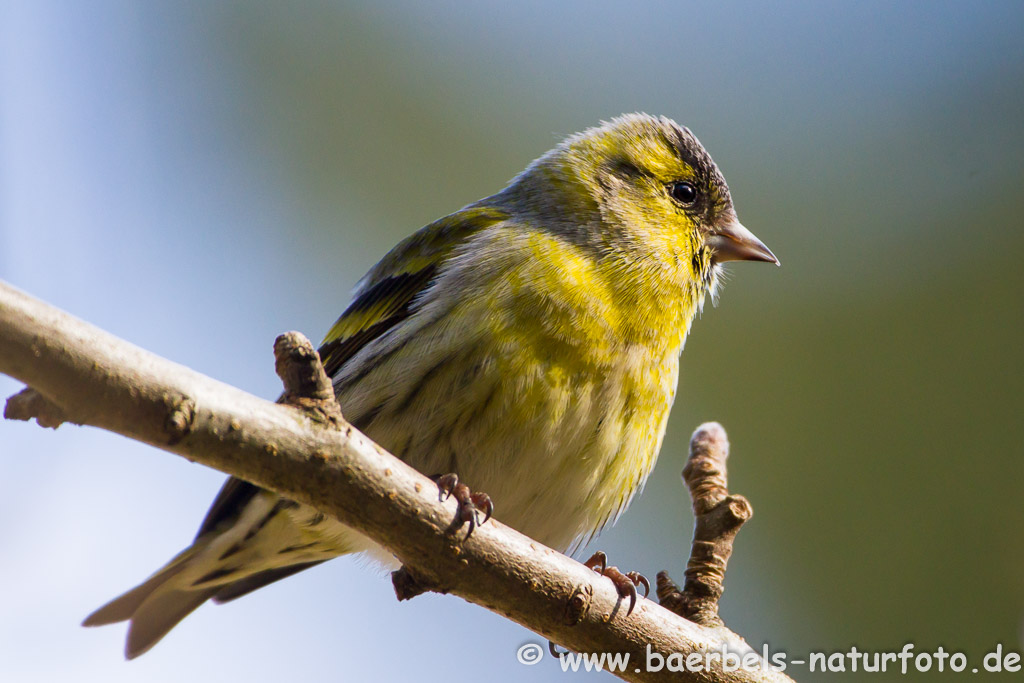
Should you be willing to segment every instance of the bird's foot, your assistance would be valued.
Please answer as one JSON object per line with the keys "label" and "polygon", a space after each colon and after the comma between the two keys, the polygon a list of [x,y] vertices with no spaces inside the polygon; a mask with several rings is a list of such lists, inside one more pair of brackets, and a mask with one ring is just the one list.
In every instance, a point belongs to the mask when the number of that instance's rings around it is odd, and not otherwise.
{"label": "bird's foot", "polygon": [[630,604],[627,612],[627,616],[631,615],[637,600],[637,586],[643,585],[645,589],[644,598],[648,597],[650,590],[650,583],[647,578],[635,571],[624,573],[614,566],[608,566],[606,553],[598,551],[583,564],[589,568],[610,579],[616,587],[620,599],[630,599]]}
{"label": "bird's foot", "polygon": [[[455,473],[439,476],[437,480],[440,500],[444,501],[453,496],[458,504],[458,509],[450,530],[455,531],[461,528],[467,522],[469,526],[466,536],[467,541],[476,527],[485,523],[490,519],[494,508],[493,503],[487,493],[473,492],[464,484],[460,483]],[[479,517],[482,512],[484,516],[483,520]]]}

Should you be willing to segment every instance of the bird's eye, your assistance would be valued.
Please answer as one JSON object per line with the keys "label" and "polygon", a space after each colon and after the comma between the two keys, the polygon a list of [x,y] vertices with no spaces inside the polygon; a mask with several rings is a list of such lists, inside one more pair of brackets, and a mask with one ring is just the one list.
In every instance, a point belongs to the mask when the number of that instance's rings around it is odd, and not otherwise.
{"label": "bird's eye", "polygon": [[697,200],[697,191],[693,184],[686,182],[675,182],[670,185],[669,190],[673,199],[686,206],[692,205]]}

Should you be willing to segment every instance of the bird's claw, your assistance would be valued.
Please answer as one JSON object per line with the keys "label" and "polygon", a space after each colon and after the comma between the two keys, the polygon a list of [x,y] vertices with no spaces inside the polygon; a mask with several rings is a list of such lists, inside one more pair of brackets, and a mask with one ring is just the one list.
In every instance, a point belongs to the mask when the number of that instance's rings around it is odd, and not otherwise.
{"label": "bird's claw", "polygon": [[643,575],[635,571],[626,573],[626,577],[631,581],[634,586],[643,585],[645,589],[644,598],[648,598],[651,588],[649,580]]}
{"label": "bird's claw", "polygon": [[585,562],[585,566],[610,579],[616,587],[620,599],[629,599],[630,603],[627,613],[627,617],[632,613],[638,597],[637,586],[643,585],[645,589],[644,598],[648,597],[650,590],[650,582],[646,577],[635,571],[624,573],[614,566],[608,566],[606,553],[598,551]]}
{"label": "bird's claw", "polygon": [[[440,476],[437,480],[440,501],[444,501],[453,496],[458,504],[456,517],[452,524],[451,530],[456,530],[468,523],[469,527],[466,536],[466,541],[470,538],[475,528],[485,523],[491,518],[494,507],[490,498],[486,493],[478,492],[473,492],[464,484],[460,483],[455,473]],[[479,518],[480,512],[484,515],[483,520]]]}

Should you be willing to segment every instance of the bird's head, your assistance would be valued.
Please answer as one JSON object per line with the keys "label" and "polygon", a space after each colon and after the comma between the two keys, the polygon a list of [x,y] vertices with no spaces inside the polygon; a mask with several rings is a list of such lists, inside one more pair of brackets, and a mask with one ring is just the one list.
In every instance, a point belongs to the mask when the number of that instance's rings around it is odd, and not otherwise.
{"label": "bird's head", "polygon": [[550,219],[557,211],[562,233],[605,251],[642,257],[653,262],[683,264],[692,280],[711,281],[722,262],[741,260],[779,263],[773,253],[739,222],[726,181],[709,155],[691,131],[666,118],[630,113],[570,137],[532,165],[517,179],[533,200],[535,212]]}

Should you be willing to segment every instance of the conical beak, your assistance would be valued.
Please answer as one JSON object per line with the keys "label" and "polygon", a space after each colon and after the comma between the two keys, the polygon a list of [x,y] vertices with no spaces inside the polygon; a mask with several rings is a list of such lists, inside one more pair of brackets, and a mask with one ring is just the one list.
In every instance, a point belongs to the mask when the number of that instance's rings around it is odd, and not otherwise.
{"label": "conical beak", "polygon": [[734,219],[726,225],[712,229],[705,241],[713,250],[712,260],[717,263],[729,261],[758,261],[771,262],[781,266],[779,261],[767,246],[762,243],[758,238],[740,223]]}

